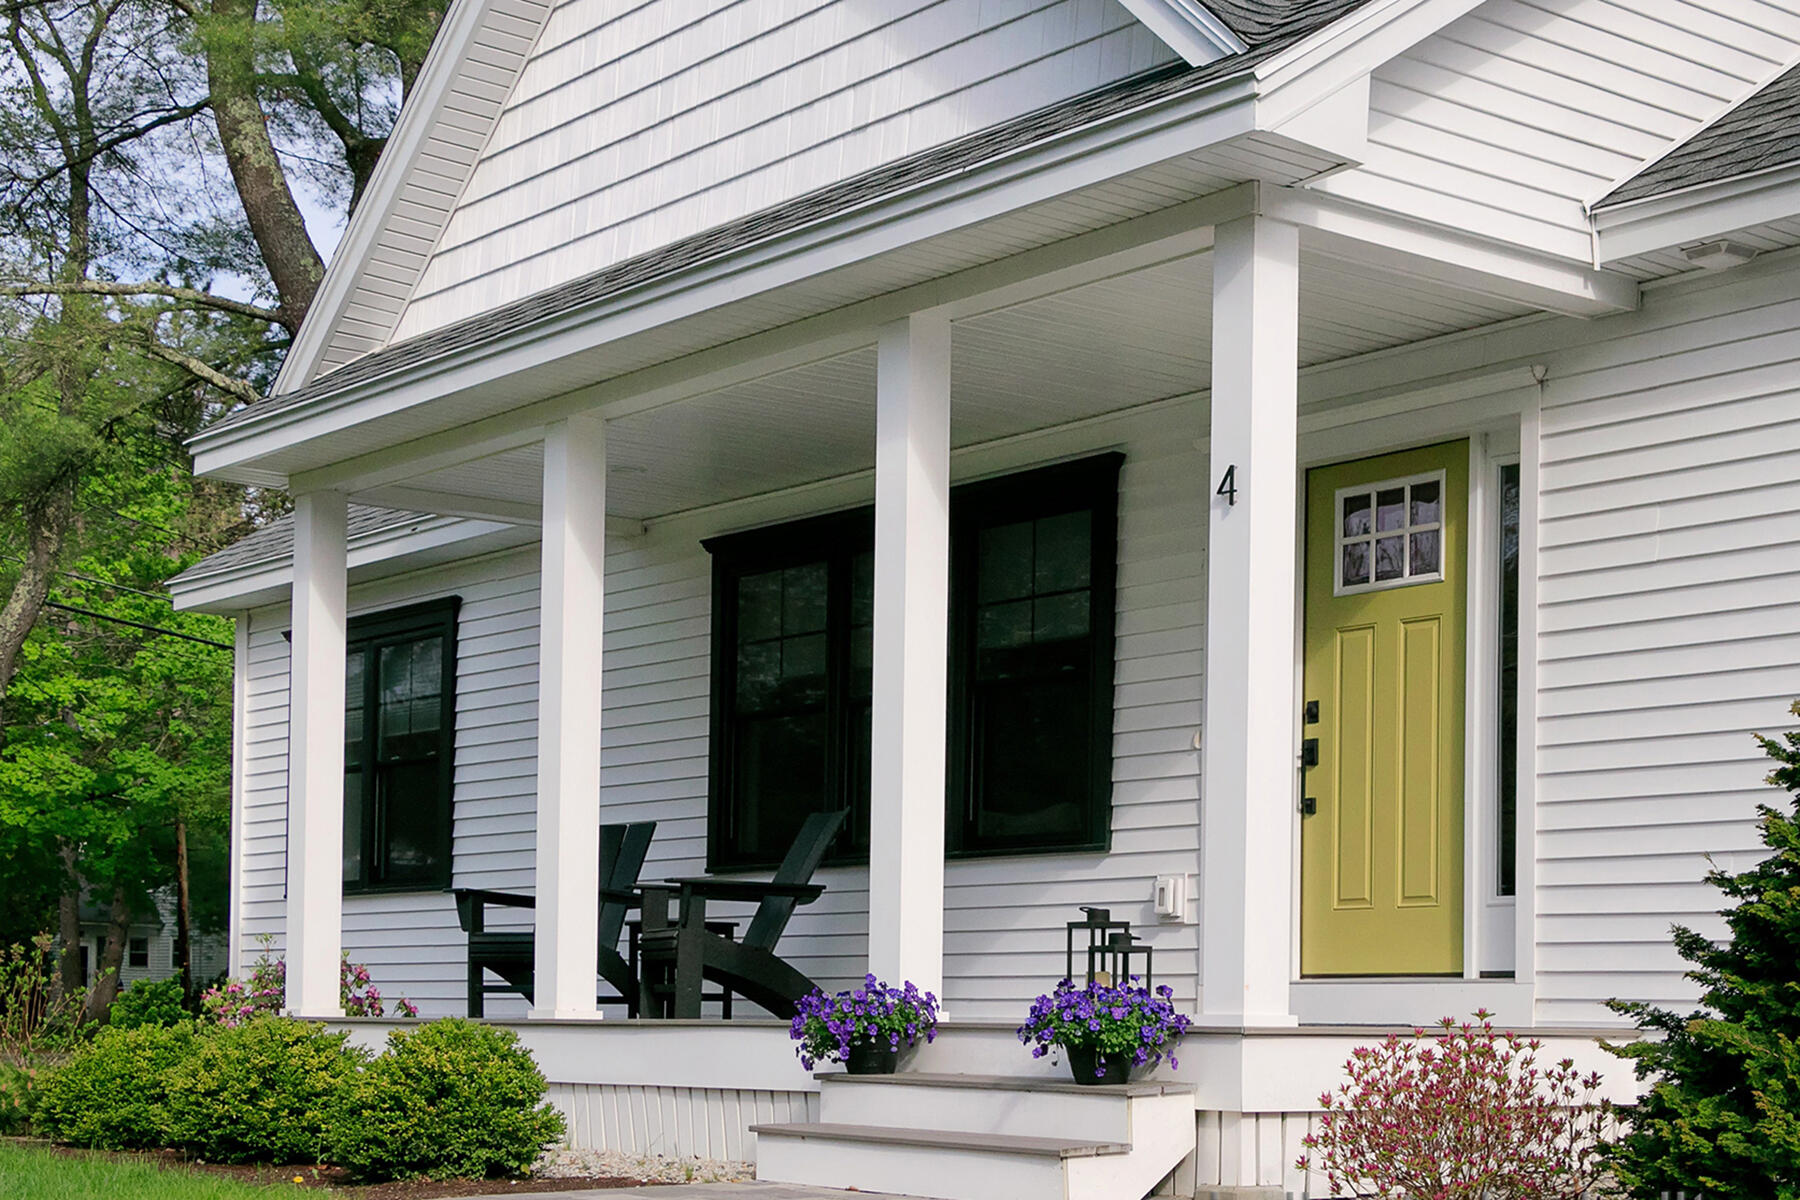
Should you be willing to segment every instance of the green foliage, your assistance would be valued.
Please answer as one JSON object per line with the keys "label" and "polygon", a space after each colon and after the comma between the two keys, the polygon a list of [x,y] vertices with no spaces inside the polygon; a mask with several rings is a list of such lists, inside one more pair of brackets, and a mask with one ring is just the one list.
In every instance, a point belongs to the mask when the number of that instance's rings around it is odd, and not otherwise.
{"label": "green foliage", "polygon": [[34,1115],[34,1124],[45,1136],[87,1147],[116,1150],[156,1147],[166,1142],[170,1116],[172,1079],[176,1068],[192,1056],[197,1042],[192,1027],[185,1025],[169,1028],[148,1026],[132,1029],[105,1028],[48,1076]]}
{"label": "green foliage", "polygon": [[23,1062],[0,1058],[0,1136],[15,1136],[29,1132],[47,1072],[43,1067],[27,1061]]}
{"label": "green foliage", "polygon": [[316,1162],[319,1157],[325,1120],[340,1091],[356,1074],[367,1055],[346,1045],[347,1035],[294,1019],[269,1016],[232,1028],[216,1028],[197,1040],[193,1054],[170,1072],[169,1141],[208,1160],[223,1162]]}
{"label": "green foliage", "polygon": [[1685,927],[1673,931],[1677,951],[1694,966],[1687,975],[1701,985],[1703,1008],[1686,1016],[1645,1004],[1613,1001],[1612,1008],[1631,1017],[1651,1038],[1614,1050],[1634,1063],[1639,1078],[1653,1081],[1652,1089],[1631,1114],[1631,1129],[1609,1158],[1613,1171],[1634,1196],[1647,1197],[1684,1190],[1713,1196],[1800,1200],[1800,854],[1800,730],[1757,739],[1775,765],[1767,782],[1794,795],[1787,811],[1759,805],[1761,836],[1771,855],[1740,873],[1716,870],[1706,876],[1730,901],[1723,914],[1729,937],[1721,944]]}
{"label": "green foliage", "polygon": [[387,1050],[345,1088],[328,1124],[326,1144],[329,1159],[365,1178],[480,1177],[525,1172],[544,1148],[564,1133],[563,1117],[544,1101],[546,1081],[513,1033],[457,1019],[442,1019],[416,1030],[391,1032]]}
{"label": "green foliage", "polygon": [[49,934],[39,934],[26,945],[0,946],[0,1060],[27,1062],[71,1045],[77,1036],[84,996],[60,992],[55,983],[53,940]]}
{"label": "green foliage", "polygon": [[140,980],[121,993],[110,1008],[109,1023],[114,1028],[132,1029],[146,1026],[173,1027],[187,1020],[180,981],[174,978],[157,981]]}

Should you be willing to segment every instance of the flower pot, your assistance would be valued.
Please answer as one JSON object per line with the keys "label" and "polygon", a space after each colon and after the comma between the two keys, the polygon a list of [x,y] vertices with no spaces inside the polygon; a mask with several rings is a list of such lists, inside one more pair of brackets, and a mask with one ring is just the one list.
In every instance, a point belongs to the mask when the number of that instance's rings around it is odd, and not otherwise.
{"label": "flower pot", "polygon": [[852,1043],[845,1064],[847,1073],[859,1075],[895,1074],[906,1047],[898,1048],[882,1043],[864,1041]]}
{"label": "flower pot", "polygon": [[1097,1052],[1093,1047],[1071,1046],[1065,1048],[1073,1078],[1078,1083],[1086,1085],[1123,1084],[1129,1081],[1132,1065],[1130,1056],[1118,1053],[1106,1055],[1097,1072],[1096,1063]]}

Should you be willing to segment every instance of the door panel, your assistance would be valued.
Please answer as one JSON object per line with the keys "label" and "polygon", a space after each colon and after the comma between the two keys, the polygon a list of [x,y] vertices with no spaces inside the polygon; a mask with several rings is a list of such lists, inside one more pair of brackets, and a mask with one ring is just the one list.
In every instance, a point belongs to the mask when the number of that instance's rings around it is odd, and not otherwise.
{"label": "door panel", "polygon": [[1305,771],[1305,793],[1316,805],[1302,823],[1301,967],[1304,975],[1460,974],[1462,970],[1463,753],[1467,479],[1468,443],[1461,441],[1311,470],[1307,478],[1305,699],[1319,701],[1318,719],[1303,735],[1318,740],[1317,765]]}

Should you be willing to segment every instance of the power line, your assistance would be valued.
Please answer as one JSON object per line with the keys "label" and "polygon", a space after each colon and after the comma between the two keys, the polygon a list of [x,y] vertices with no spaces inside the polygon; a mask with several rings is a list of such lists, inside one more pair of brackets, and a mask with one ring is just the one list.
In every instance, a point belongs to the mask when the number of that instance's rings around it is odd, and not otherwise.
{"label": "power line", "polygon": [[91,610],[46,600],[43,606],[54,609],[135,628],[160,635],[173,637],[228,651],[235,651],[235,646],[183,632],[117,617]]}

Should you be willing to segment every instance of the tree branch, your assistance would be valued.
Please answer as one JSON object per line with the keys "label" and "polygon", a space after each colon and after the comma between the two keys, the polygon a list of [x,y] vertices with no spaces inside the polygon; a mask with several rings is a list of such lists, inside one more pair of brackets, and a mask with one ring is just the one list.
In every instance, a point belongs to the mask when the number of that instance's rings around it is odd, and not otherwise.
{"label": "tree branch", "polygon": [[200,380],[249,403],[253,403],[261,398],[255,388],[243,380],[226,375],[199,359],[164,345],[153,338],[145,337],[145,348],[149,354],[184,369]]}
{"label": "tree branch", "polygon": [[266,322],[280,324],[283,316],[274,310],[218,296],[196,289],[152,283],[122,283],[93,280],[79,280],[59,283],[37,282],[21,284],[0,284],[0,295],[19,296],[53,295],[158,296]]}

